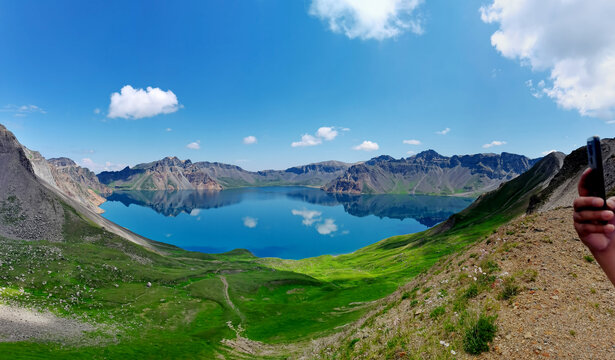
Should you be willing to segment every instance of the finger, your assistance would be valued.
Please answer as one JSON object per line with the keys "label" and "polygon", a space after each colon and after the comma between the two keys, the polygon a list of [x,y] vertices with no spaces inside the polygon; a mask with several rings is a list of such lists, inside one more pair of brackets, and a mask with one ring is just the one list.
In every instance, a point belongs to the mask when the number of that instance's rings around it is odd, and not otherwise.
{"label": "finger", "polygon": [[604,200],[598,197],[581,196],[583,197],[579,197],[574,200],[573,204],[575,211],[582,211],[583,209],[590,208],[602,208],[603,206]]}
{"label": "finger", "polygon": [[589,190],[587,190],[586,185],[586,179],[588,175],[591,171],[591,168],[587,168],[582,174],[578,184],[578,192],[580,196],[585,196],[589,195]]}
{"label": "finger", "polygon": [[615,225],[611,224],[600,225],[596,224],[587,224],[576,222],[574,224],[575,228],[581,237],[591,234],[609,234],[615,231]]}
{"label": "finger", "polygon": [[615,197],[609,197],[606,202],[609,209],[615,210]]}
{"label": "finger", "polygon": [[574,221],[584,223],[588,222],[601,221],[607,221],[612,219],[615,215],[612,211],[608,210],[596,211],[591,211],[585,210],[587,211],[582,211],[574,212],[573,217]]}

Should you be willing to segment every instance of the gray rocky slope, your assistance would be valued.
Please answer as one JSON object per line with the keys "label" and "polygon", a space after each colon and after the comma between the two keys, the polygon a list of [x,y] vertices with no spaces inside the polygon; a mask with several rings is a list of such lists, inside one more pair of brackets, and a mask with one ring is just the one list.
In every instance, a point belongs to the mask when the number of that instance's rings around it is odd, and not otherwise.
{"label": "gray rocky slope", "polygon": [[48,185],[58,190],[75,201],[100,214],[102,211],[98,206],[106,201],[104,197],[111,194],[111,189],[100,183],[94,172],[79,166],[73,160],[66,158],[45,159],[39,152],[31,150],[22,145],[23,150],[30,161],[37,177]]}
{"label": "gray rocky slope", "polygon": [[351,167],[341,176],[323,187],[324,191],[343,193],[397,193],[420,194],[460,195],[475,195],[496,189],[501,183],[511,180],[531,168],[539,159],[530,159],[525,156],[507,153],[495,154],[479,154],[447,157],[443,156],[432,150],[428,150],[411,157],[399,159],[395,159],[389,156],[380,156],[363,163],[357,164]]}
{"label": "gray rocky slope", "polygon": [[321,186],[342,174],[351,164],[335,161],[330,161],[294,167],[284,170],[267,170],[255,172],[247,171],[238,166],[214,162],[192,162],[188,160],[181,160],[176,157],[167,157],[160,160],[148,163],[139,164],[131,168],[127,167],[120,171],[108,171],[98,174],[99,181],[115,189],[134,190],[218,190],[230,188],[250,186],[291,185],[312,186]]}
{"label": "gray rocky slope", "polygon": [[[55,186],[37,176],[35,169],[22,145],[18,142],[14,135],[0,124],[0,236],[16,239],[29,240],[40,240],[59,241],[63,240],[63,227],[67,217],[78,216],[86,219],[121,237],[148,248],[153,249],[150,241],[112,222],[105,219],[91,209],[65,194]],[[41,176],[49,176],[49,172],[43,171]]]}

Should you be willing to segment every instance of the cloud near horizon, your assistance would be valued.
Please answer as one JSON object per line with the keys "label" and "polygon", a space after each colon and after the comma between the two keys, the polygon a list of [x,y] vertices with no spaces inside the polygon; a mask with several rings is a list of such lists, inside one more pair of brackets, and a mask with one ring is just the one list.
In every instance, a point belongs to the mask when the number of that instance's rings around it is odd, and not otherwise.
{"label": "cloud near horizon", "polygon": [[0,109],[0,112],[6,112],[13,113],[15,117],[25,117],[29,114],[35,113],[46,114],[47,112],[43,109],[38,106],[32,104],[19,106],[15,105],[9,104]]}
{"label": "cloud near horizon", "polygon": [[507,142],[505,141],[499,141],[495,140],[497,141],[492,141],[491,143],[485,144],[481,147],[486,148],[490,148],[496,146],[501,146],[507,144]]}
{"label": "cloud near horizon", "polygon": [[451,129],[447,127],[446,129],[445,127],[445,129],[441,131],[437,131],[436,134],[441,135],[445,135],[451,131]]}
{"label": "cloud near horizon", "polygon": [[328,24],[330,30],[335,33],[342,33],[351,39],[358,38],[365,40],[369,39],[382,40],[396,37],[408,31],[418,35],[425,33],[420,16],[415,15],[416,8],[424,1],[422,0],[312,0],[309,11],[310,15],[317,17]]}
{"label": "cloud near horizon", "polygon": [[615,119],[615,35],[615,1],[609,0],[584,1],[580,0],[546,0],[538,1],[494,0],[489,4],[480,8],[481,19],[486,23],[497,24],[500,28],[491,36],[491,43],[504,57],[520,61],[521,65],[529,66],[533,71],[545,71],[549,73],[548,84],[541,80],[536,88],[528,82],[532,95],[538,98],[545,95],[551,98],[561,107],[568,110],[575,109],[582,115],[611,120]]}
{"label": "cloud near horizon", "polygon": [[403,140],[403,144],[414,145],[420,145],[421,143],[421,141],[414,139],[410,139],[412,140]]}
{"label": "cloud near horizon", "polygon": [[82,158],[77,164],[82,167],[87,168],[95,173],[98,173],[102,171],[118,171],[123,169],[128,165],[124,164],[118,164],[107,161],[103,164],[97,163],[90,158]]}
{"label": "cloud near horizon", "polygon": [[366,140],[361,143],[361,144],[354,147],[353,146],[353,150],[362,151],[375,151],[379,149],[379,145],[375,142],[369,141],[370,140]]}
{"label": "cloud near horizon", "polygon": [[175,94],[170,90],[165,92],[159,88],[148,87],[145,89],[136,89],[129,85],[125,85],[119,92],[115,92],[111,94],[108,116],[110,118],[139,119],[148,117],[152,117],[161,114],[167,114],[175,112],[181,107]]}
{"label": "cloud near horizon", "polygon": [[339,134],[335,127],[321,127],[316,131],[315,135],[306,134],[302,135],[301,140],[296,142],[292,142],[291,145],[293,147],[301,147],[314,146],[322,144],[323,140],[330,141],[334,140]]}
{"label": "cloud near horizon", "polygon": [[186,145],[186,148],[194,150],[199,150],[200,148],[200,140],[196,140],[198,141],[192,142]]}

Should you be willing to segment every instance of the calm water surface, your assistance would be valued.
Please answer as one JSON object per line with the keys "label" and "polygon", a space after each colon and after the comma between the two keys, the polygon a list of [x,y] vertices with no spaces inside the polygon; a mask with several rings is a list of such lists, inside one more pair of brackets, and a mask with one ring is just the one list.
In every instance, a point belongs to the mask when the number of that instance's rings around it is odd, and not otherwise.
{"label": "calm water surface", "polygon": [[327,254],[347,253],[391,236],[419,232],[447,219],[450,215],[467,207],[474,199],[450,197],[398,195],[356,195],[330,194],[318,189],[298,187],[277,187],[273,188],[247,188],[226,190],[218,192],[196,191],[142,191],[116,192],[101,206],[105,211],[103,216],[139,234],[154,240],[172,244],[185,249],[213,253],[225,252],[238,248],[244,248],[261,257],[278,257],[290,259],[297,259]]}

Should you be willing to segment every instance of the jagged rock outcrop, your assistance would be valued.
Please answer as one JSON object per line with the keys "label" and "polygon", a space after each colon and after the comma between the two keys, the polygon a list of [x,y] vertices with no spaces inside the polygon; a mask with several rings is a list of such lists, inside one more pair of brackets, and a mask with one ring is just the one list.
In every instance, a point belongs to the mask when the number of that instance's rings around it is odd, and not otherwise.
{"label": "jagged rock outcrop", "polygon": [[103,212],[98,206],[106,201],[103,196],[107,196],[111,194],[111,189],[100,183],[94,172],[90,171],[89,169],[78,166],[72,159],[64,158],[53,158],[48,160],[56,186],[64,193],[68,196],[97,212]]}
{"label": "jagged rock outcrop", "polygon": [[96,212],[101,213],[102,211],[98,206],[106,201],[104,197],[111,194],[111,189],[100,183],[94,172],[79,166],[73,160],[63,157],[46,160],[39,152],[28,149],[24,146],[21,146],[32,165],[35,175],[44,182],[62,192],[67,196]]}
{"label": "jagged rock outcrop", "polygon": [[349,193],[353,194],[366,193],[435,194],[442,195],[475,195],[496,189],[500,184],[516,177],[531,168],[539,159],[530,159],[525,156],[507,153],[497,154],[481,154],[445,157],[432,150],[428,150],[411,157],[398,160],[386,155],[380,156],[363,163],[352,166],[341,176],[323,187],[324,191],[339,193]]}
{"label": "jagged rock outcrop", "polygon": [[342,174],[351,165],[341,162],[331,161],[294,167],[282,171],[276,170],[267,170],[255,172],[247,171],[238,166],[214,162],[199,162],[193,163],[189,160],[181,160],[175,157],[167,157],[161,160],[149,163],[139,164],[132,168],[128,167],[116,172],[108,171],[98,174],[99,181],[114,189],[129,190],[219,190],[230,188],[250,186],[294,185],[313,186],[321,186]]}
{"label": "jagged rock outcrop", "polygon": [[[572,206],[573,201],[578,195],[577,185],[583,172],[588,166],[587,152],[586,145],[575,150],[563,159],[563,164],[561,169],[558,174],[554,177],[546,188],[531,199],[528,212],[540,212],[566,206]],[[601,140],[605,182],[605,187],[607,192],[607,196],[611,196],[615,195],[615,139],[609,138]]]}

